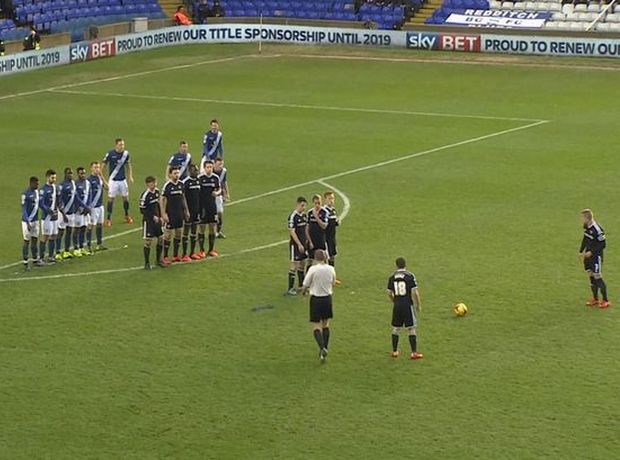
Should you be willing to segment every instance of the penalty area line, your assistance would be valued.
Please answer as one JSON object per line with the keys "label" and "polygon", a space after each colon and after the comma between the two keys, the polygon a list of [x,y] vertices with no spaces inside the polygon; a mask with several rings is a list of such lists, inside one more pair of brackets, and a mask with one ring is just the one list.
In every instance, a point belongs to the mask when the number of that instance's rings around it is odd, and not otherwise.
{"label": "penalty area line", "polygon": [[416,111],[390,109],[321,105],[286,103],[263,101],[252,101],[217,99],[179,96],[153,95],[130,93],[87,91],[55,88],[49,90],[50,93],[59,94],[84,96],[130,98],[159,101],[185,102],[264,107],[273,108],[285,108],[307,110],[351,112],[360,113],[428,117],[475,119],[497,121],[536,122],[545,120],[526,118],[485,115]]}
{"label": "penalty area line", "polygon": [[[223,63],[249,58],[254,58],[259,56],[256,54],[245,54],[243,55],[233,56],[222,58],[206,60],[190,63],[153,69],[144,71],[118,75],[97,79],[38,89],[35,90],[9,94],[0,96],[0,100],[5,100],[51,92],[101,83],[111,82],[155,74],[169,71],[180,70],[197,67],[204,65]],[[279,55],[274,55],[260,56],[263,57],[279,57]]]}

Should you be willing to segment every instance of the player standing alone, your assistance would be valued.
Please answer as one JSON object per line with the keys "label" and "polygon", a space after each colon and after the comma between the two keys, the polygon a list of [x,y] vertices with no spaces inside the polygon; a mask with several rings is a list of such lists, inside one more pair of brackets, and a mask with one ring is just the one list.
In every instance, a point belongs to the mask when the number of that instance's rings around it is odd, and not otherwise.
{"label": "player standing alone", "polygon": [[[111,228],[112,222],[112,216],[114,201],[118,195],[122,195],[126,223],[132,224],[133,220],[129,213],[129,207],[128,194],[129,194],[127,177],[130,183],[134,183],[132,167],[130,160],[129,152],[125,148],[125,141],[121,138],[115,139],[115,148],[107,152],[103,160],[103,172],[105,173],[106,165],[109,169],[109,174],[107,181],[109,187],[108,192],[108,196],[106,226]],[[126,168],[128,173],[126,176]]]}
{"label": "player standing alone", "polygon": [[322,363],[327,358],[330,335],[330,321],[333,317],[332,291],[336,280],[335,268],[327,264],[327,256],[324,250],[315,250],[315,259],[317,264],[309,268],[303,283],[303,294],[309,291],[310,295],[310,321],[312,324],[313,334],[319,348],[319,357]]}
{"label": "player standing alone", "polygon": [[417,352],[417,342],[416,327],[417,323],[416,316],[414,312],[414,298],[415,300],[415,307],[418,314],[421,310],[421,301],[415,276],[406,269],[406,262],[404,258],[400,257],[396,261],[396,265],[397,269],[388,280],[387,289],[389,297],[393,302],[392,327],[392,357],[397,358],[399,355],[398,346],[400,331],[402,327],[406,328],[408,332],[411,349],[411,359],[415,360],[423,358],[423,354]]}
{"label": "player standing alone", "polygon": [[224,154],[223,141],[223,134],[221,130],[217,118],[210,121],[210,130],[205,133],[203,140],[203,156],[201,164],[201,172],[204,172],[204,164],[206,160],[216,161],[214,160],[218,157],[223,158]]}
{"label": "player standing alone", "polygon": [[[608,308],[611,304],[608,300],[606,284],[602,278],[603,252],[606,246],[606,239],[604,230],[594,219],[593,212],[589,209],[585,209],[581,211],[581,216],[584,230],[584,234],[579,252],[580,257],[583,259],[585,269],[590,279],[590,282],[593,298],[585,305],[593,307],[598,306],[602,309]],[[602,298],[599,302],[599,290]]]}

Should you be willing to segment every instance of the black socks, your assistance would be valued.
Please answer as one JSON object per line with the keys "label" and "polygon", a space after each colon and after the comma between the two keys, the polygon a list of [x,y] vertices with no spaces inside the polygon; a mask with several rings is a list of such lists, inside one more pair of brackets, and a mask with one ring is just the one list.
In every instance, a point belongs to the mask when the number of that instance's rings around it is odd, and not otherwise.
{"label": "black socks", "polygon": [[600,278],[596,280],[596,282],[599,290],[600,290],[602,297],[603,301],[608,301],[606,284],[602,278]]}
{"label": "black socks", "polygon": [[289,271],[288,274],[288,290],[290,290],[294,288],[295,280],[295,272],[291,271]]}
{"label": "black socks", "polygon": [[330,331],[329,327],[326,327],[322,329],[322,334],[323,338],[324,348],[327,349],[328,347],[330,336]]}
{"label": "black socks", "polygon": [[313,331],[314,337],[318,345],[320,350],[322,350],[324,347],[325,349],[323,337],[321,329],[316,329]]}
{"label": "black socks", "polygon": [[409,340],[411,348],[412,353],[415,353],[417,350],[417,335],[413,334],[414,335],[409,335]]}
{"label": "black socks", "polygon": [[298,270],[297,273],[298,282],[298,286],[301,287],[303,286],[303,282],[304,280],[305,274],[303,270]]}
{"label": "black socks", "polygon": [[400,335],[392,333],[392,348],[394,352],[397,352],[398,350],[399,336]]}
{"label": "black socks", "polygon": [[208,237],[209,247],[208,253],[209,252],[213,251],[215,242],[216,235],[210,233]]}
{"label": "black socks", "polygon": [[594,299],[598,299],[598,291],[599,289],[597,281],[593,276],[590,276],[590,284],[593,296]]}

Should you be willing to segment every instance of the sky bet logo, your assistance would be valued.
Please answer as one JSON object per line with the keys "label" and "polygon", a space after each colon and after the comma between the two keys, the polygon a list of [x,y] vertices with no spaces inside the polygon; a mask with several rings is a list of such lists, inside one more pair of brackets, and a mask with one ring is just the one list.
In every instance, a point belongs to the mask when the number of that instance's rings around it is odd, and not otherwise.
{"label": "sky bet logo", "polygon": [[114,56],[116,53],[116,47],[115,38],[108,39],[90,42],[83,42],[76,44],[70,46],[70,63],[82,62],[107,57]]}
{"label": "sky bet logo", "polygon": [[420,33],[412,32],[407,34],[407,47],[414,49],[437,50],[476,52],[480,52],[480,46],[481,40],[479,35],[448,34],[442,33]]}

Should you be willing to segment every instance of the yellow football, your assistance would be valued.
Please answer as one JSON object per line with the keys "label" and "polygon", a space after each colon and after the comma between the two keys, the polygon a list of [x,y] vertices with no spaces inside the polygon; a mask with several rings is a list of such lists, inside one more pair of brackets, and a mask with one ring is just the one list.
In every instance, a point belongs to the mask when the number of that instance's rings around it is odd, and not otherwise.
{"label": "yellow football", "polygon": [[465,316],[468,312],[468,306],[463,303],[456,303],[453,308],[454,314],[457,316]]}

